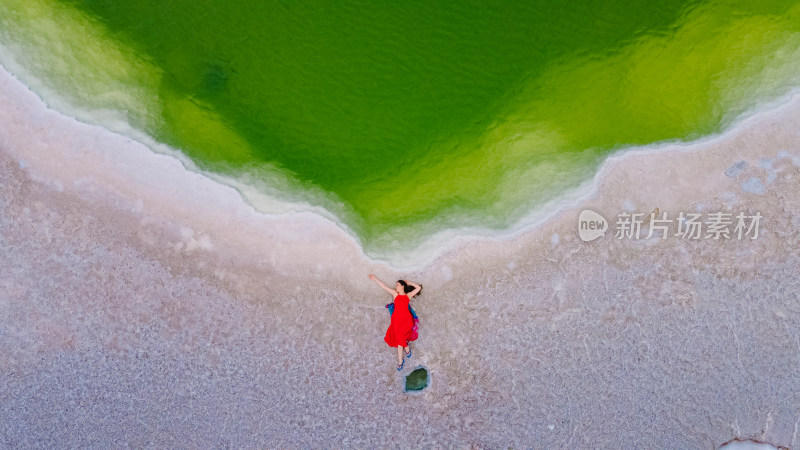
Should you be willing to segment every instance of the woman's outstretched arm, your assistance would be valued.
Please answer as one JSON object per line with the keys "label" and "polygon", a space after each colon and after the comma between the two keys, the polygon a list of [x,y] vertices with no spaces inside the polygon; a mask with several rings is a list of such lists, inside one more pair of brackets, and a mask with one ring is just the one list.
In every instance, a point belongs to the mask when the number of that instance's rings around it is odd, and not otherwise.
{"label": "woman's outstretched arm", "polygon": [[406,283],[414,287],[414,291],[413,289],[409,294],[407,294],[409,298],[410,299],[416,295],[422,289],[421,285],[406,280]]}
{"label": "woman's outstretched arm", "polygon": [[391,289],[374,275],[375,274],[371,274],[370,273],[369,278],[373,280],[378,284],[385,290],[392,295],[393,299],[397,291]]}

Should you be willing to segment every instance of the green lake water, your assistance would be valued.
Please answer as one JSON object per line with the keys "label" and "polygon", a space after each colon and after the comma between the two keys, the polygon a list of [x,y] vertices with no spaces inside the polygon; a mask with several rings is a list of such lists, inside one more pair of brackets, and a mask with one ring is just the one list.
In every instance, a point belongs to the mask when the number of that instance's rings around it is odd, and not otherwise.
{"label": "green lake water", "polygon": [[688,1],[532,2],[328,1],[0,0],[0,63],[21,67],[36,91],[68,113],[104,126],[104,111],[190,157],[200,169],[237,179],[275,197],[322,206],[354,233],[369,253],[411,246],[439,230],[469,226],[494,232],[505,230],[536,209],[592,178],[602,161],[615,150],[669,141],[688,141],[719,132],[743,114],[786,94],[800,82],[800,3],[792,1]]}

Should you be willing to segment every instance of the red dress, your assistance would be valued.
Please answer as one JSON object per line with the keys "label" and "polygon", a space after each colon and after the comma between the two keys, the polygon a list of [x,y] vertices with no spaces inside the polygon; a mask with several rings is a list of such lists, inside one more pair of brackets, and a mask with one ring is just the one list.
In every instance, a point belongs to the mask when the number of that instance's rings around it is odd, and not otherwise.
{"label": "red dress", "polygon": [[407,346],[409,341],[417,340],[417,334],[414,329],[414,320],[408,308],[410,299],[407,295],[398,295],[394,300],[395,307],[391,317],[391,321],[386,333],[384,340],[390,347]]}

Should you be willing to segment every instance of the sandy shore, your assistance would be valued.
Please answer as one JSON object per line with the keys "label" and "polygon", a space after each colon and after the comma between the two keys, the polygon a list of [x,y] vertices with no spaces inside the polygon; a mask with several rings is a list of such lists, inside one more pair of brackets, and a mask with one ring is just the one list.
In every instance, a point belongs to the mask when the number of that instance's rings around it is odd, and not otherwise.
{"label": "sandy shore", "polygon": [[[710,448],[739,437],[793,448],[800,445],[800,170],[800,97],[752,117],[725,134],[692,146],[673,146],[658,152],[630,152],[604,165],[592,196],[536,227],[505,240],[475,240],[414,270],[403,272],[364,257],[354,241],[330,222],[306,212],[276,217],[257,214],[232,190],[184,169],[178,161],[131,141],[52,112],[6,72],[0,72],[0,349],[0,443],[3,447],[128,446],[184,447],[499,446],[559,448],[612,447]],[[680,212],[759,212],[763,217],[757,239],[615,239],[613,230],[594,242],[578,239],[577,214],[588,207],[612,221],[623,210],[648,213],[656,207],[674,217]],[[403,276],[424,284],[423,296],[413,301],[422,323],[409,370],[422,363],[431,371],[432,385],[419,396],[402,393],[402,378],[394,369],[394,352],[383,343],[389,296],[366,278],[371,271],[388,282]]]}

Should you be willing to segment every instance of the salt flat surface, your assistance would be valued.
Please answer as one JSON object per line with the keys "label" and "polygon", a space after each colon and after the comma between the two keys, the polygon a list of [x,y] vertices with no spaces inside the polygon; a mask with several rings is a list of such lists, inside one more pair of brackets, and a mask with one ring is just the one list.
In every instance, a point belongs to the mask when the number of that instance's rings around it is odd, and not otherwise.
{"label": "salt flat surface", "polygon": [[[636,447],[709,448],[738,438],[797,448],[800,395],[800,104],[796,99],[696,148],[663,152],[633,152],[604,166],[595,195],[511,240],[474,240],[415,270],[403,272],[364,257],[353,240],[330,223],[307,213],[272,218],[253,212],[228,188],[218,188],[164,155],[130,152],[125,137],[106,138],[25,98],[7,82],[0,89],[0,349],[0,446],[5,447],[274,447],[499,446],[561,448]],[[648,213],[657,207],[668,212],[758,211],[764,216],[758,240],[617,240],[612,232],[591,243],[577,238],[577,215],[589,208],[610,220],[625,209]],[[409,368],[422,364],[431,372],[432,385],[418,395],[403,394],[403,376],[394,370],[394,353],[382,340],[389,318],[384,306],[391,298],[366,278],[372,271],[387,282],[407,277],[424,285],[423,295],[411,302],[420,317],[420,333]],[[742,185],[754,177],[762,181],[764,192],[751,192]]]}

